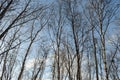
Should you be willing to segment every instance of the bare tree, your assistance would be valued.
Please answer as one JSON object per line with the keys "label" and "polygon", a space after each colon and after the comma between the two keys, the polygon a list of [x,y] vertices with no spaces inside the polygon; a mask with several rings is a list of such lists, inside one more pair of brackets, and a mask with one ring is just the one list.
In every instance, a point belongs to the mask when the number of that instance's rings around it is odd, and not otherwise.
{"label": "bare tree", "polygon": [[119,12],[117,16],[117,12],[119,8],[119,0],[84,0],[86,1],[78,0],[55,0],[50,6],[49,3],[51,2],[47,2],[40,0],[0,0],[0,58],[0,80],[44,80],[44,78],[49,78],[53,80],[120,80],[120,67],[119,69],[120,63],[119,54],[120,50],[119,45],[120,47],[119,29],[111,33],[112,27],[119,27],[119,18],[115,22],[115,19],[119,16]]}
{"label": "bare tree", "polygon": [[[50,32],[50,35],[54,36],[54,38],[51,38],[52,42],[53,42],[54,54],[55,55],[53,65],[53,80],[56,79],[54,80],[58,79],[56,80],[61,80],[61,75],[62,77],[61,73],[62,75],[61,70],[61,46],[62,40],[63,26],[65,22],[64,23],[64,19],[62,15],[62,8],[61,1],[55,4],[59,4],[56,6],[58,6],[58,10],[55,11],[54,9],[56,8],[54,6],[51,14],[53,14],[53,15],[50,20],[49,24],[50,30],[49,28]],[[52,33],[51,35],[51,31],[52,29]]]}
{"label": "bare tree", "polygon": [[[18,80],[20,80],[24,78],[23,76],[25,68],[26,61],[30,52],[33,42],[35,41],[37,36],[39,35],[41,34],[39,34],[46,25],[48,20],[45,11],[47,6],[37,4],[37,5],[32,2],[34,1],[28,0],[24,1],[24,2],[21,0],[2,0],[4,1],[0,1],[0,21],[1,28],[0,29],[0,39],[1,41],[0,46],[0,50],[1,68],[0,66],[1,72],[1,80],[10,80],[17,77],[14,77],[15,73],[16,75],[16,70],[19,65],[20,68],[20,65],[18,63],[18,58],[19,60],[21,54],[20,54],[22,50],[21,48],[24,44],[25,43],[30,43],[26,51],[25,50],[26,54],[24,56],[23,63],[21,59],[20,62],[22,65],[20,69],[20,73],[18,75]],[[40,23],[37,27],[35,22]],[[29,30],[31,30],[30,32],[29,34]],[[29,24],[34,23],[31,25]],[[34,5],[34,7],[31,6]],[[23,48],[25,48],[24,46]]]}
{"label": "bare tree", "polygon": [[[108,66],[107,62],[107,58],[106,55],[107,57],[106,44],[106,33],[110,24],[113,19],[115,15],[117,10],[118,10],[119,7],[118,4],[116,4],[112,6],[110,5],[112,5],[114,1],[112,0],[107,1],[99,0],[93,1],[95,0],[89,0],[88,2],[89,6],[88,10],[89,8],[89,11],[90,17],[87,17],[89,22],[90,22],[90,24],[94,29],[95,27],[96,32],[99,32],[97,33],[93,33],[95,34],[99,34],[100,44],[101,55],[103,60],[104,67],[105,77],[106,80],[109,80]],[[97,77],[98,72],[97,70],[99,69],[96,69],[96,73],[97,79],[98,80],[98,75]],[[94,43],[97,41],[92,42]],[[94,48],[95,50],[95,47]],[[97,68],[97,65],[96,66]]]}

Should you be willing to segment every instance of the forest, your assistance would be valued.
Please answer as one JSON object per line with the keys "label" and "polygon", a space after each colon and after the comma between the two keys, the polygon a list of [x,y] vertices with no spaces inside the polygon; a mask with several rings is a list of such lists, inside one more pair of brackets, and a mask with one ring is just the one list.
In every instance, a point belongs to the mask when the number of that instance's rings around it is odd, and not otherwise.
{"label": "forest", "polygon": [[120,80],[120,0],[0,0],[0,80]]}

